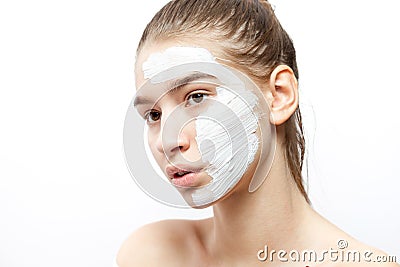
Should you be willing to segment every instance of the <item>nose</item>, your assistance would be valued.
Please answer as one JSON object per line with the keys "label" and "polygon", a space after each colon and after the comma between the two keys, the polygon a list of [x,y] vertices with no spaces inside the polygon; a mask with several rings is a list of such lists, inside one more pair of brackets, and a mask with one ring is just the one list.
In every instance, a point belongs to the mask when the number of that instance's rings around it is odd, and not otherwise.
{"label": "nose", "polygon": [[166,128],[164,124],[157,138],[156,145],[158,152],[166,154],[166,156],[170,157],[180,152],[182,153],[188,150],[190,146],[190,140],[189,136],[184,127],[181,130],[179,125],[170,125],[174,123],[174,120],[169,120]]}

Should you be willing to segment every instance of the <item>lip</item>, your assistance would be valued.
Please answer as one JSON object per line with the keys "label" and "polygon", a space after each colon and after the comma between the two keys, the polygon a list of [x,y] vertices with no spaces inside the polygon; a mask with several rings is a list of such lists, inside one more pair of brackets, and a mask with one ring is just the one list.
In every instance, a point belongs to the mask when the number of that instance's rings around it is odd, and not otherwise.
{"label": "lip", "polygon": [[[198,180],[199,173],[200,169],[196,169],[188,167],[178,166],[180,167],[171,166],[167,166],[166,171],[168,177],[174,185],[182,187],[191,187],[196,186],[196,183]],[[179,171],[180,172],[189,172],[181,176],[178,175]]]}
{"label": "lip", "polygon": [[197,185],[197,184],[199,173],[196,173],[193,172],[189,173],[184,175],[184,176],[177,178],[173,178],[172,180],[172,184],[176,186],[183,187],[196,187]]}

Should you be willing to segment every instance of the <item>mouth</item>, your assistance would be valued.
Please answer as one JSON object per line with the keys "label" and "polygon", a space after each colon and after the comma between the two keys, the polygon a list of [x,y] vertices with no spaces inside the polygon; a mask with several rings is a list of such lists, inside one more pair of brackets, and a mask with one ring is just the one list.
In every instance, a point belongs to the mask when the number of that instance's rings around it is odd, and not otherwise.
{"label": "mouth", "polygon": [[179,186],[182,187],[195,187],[199,179],[199,170],[190,170],[187,168],[179,168],[171,166],[166,167],[166,172],[173,185]]}
{"label": "mouth", "polygon": [[186,175],[187,174],[192,173],[192,171],[180,171],[175,173],[174,172],[173,179],[177,179],[182,177]]}

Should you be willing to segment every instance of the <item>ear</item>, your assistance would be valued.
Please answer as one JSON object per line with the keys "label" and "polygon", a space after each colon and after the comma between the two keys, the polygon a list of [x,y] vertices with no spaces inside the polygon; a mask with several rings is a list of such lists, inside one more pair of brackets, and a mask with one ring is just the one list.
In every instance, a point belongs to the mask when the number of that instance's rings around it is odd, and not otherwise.
{"label": "ear", "polygon": [[271,113],[270,120],[272,124],[278,125],[282,124],[289,119],[292,114],[294,113],[298,106],[298,83],[293,71],[289,66],[285,65],[278,65],[273,71],[270,77],[269,83],[271,104],[270,102]]}

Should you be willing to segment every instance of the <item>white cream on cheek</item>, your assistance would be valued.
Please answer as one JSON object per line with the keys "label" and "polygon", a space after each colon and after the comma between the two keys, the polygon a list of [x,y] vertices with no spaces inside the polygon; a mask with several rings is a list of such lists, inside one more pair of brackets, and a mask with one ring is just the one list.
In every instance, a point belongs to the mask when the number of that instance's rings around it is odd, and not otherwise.
{"label": "white cream on cheek", "polygon": [[[257,103],[257,97],[243,86],[243,88],[236,88],[235,92],[217,86],[217,95],[215,99],[220,104],[213,104],[208,107],[206,111],[196,118],[196,140],[202,157],[202,161],[209,164],[205,170],[212,180],[208,185],[193,190],[192,199],[195,205],[201,206],[217,200],[225,195],[240,179],[244,174],[249,166],[253,161],[258,148],[259,141],[255,133],[258,126],[258,120],[253,110]],[[150,79],[156,75],[172,67],[187,63],[208,62],[218,64],[213,56],[207,49],[196,47],[170,47],[164,51],[150,55],[146,62],[143,63],[142,68],[145,79]],[[221,110],[221,105],[225,107]]]}
{"label": "white cream on cheek", "polygon": [[[212,177],[213,181],[207,186],[199,189],[192,195],[194,204],[203,205],[210,201],[210,197],[214,201],[222,197],[239,181],[253,161],[258,149],[259,140],[256,134],[258,126],[258,120],[253,111],[254,106],[258,103],[255,95],[249,91],[245,90],[233,92],[220,87],[217,90],[217,95],[216,100],[227,107],[229,110],[234,112],[235,116],[230,112],[225,112],[217,107],[220,105],[211,106],[201,117],[196,120],[196,141],[200,148],[203,160],[208,162],[209,164],[205,171]],[[213,120],[207,119],[207,114],[212,115]]]}

